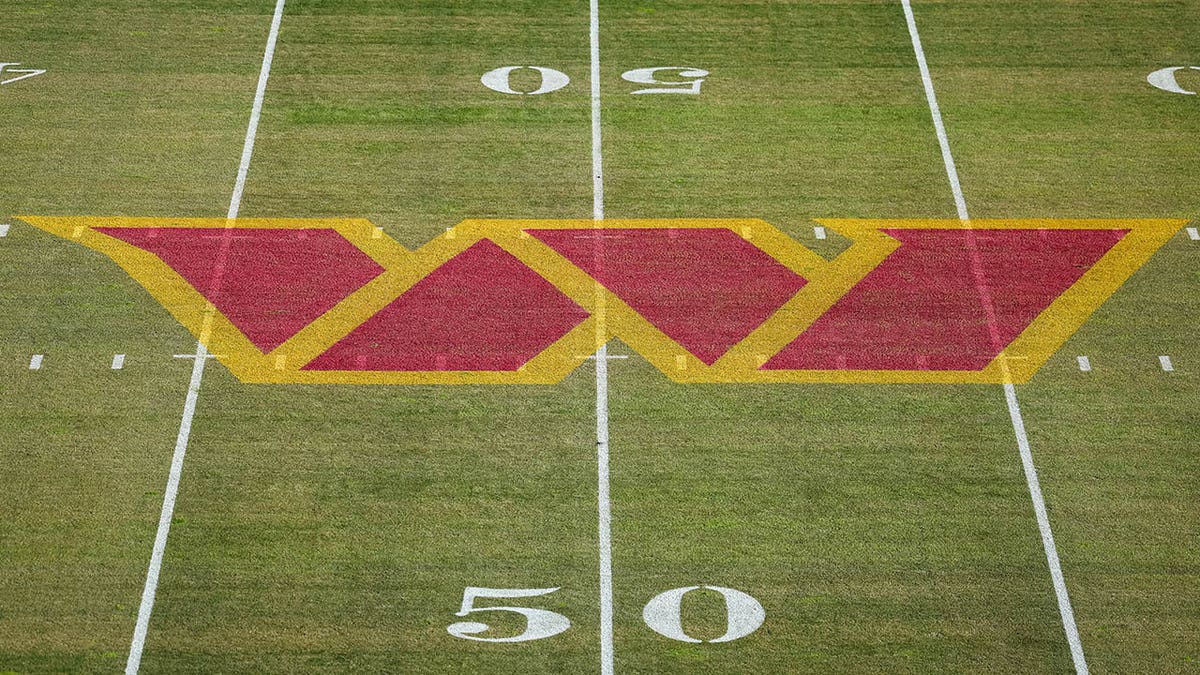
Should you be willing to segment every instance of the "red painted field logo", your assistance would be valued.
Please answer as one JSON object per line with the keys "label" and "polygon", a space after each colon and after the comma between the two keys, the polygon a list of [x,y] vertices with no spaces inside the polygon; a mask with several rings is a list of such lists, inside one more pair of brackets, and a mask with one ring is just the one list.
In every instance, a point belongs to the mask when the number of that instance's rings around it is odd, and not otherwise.
{"label": "red painted field logo", "polygon": [[853,242],[835,259],[828,261],[761,220],[467,220],[415,252],[405,249],[365,219],[225,219],[25,217],[31,224],[108,254],[245,382],[342,383],[551,383],[559,381],[610,339],[619,338],[677,382],[1022,382],[1030,378],[1096,308],[1184,224],[1174,220],[820,220]]}

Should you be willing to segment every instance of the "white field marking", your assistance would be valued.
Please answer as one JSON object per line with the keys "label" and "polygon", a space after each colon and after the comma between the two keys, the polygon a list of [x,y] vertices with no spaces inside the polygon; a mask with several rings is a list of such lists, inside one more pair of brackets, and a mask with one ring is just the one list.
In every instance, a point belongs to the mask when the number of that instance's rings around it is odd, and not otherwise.
{"label": "white field marking", "polygon": [[1196,241],[1200,241],[1200,230],[1196,227],[1187,227],[1186,230],[1190,240]]}
{"label": "white field marking", "polygon": [[[607,354],[607,352],[603,358],[608,360],[619,359],[628,359],[630,355],[622,354]],[[598,353],[596,354],[580,357],[586,360],[594,360],[598,358]]]}
{"label": "white field marking", "polygon": [[1196,95],[1197,92],[1186,89],[1179,85],[1175,74],[1179,71],[1189,69],[1200,70],[1199,66],[1175,66],[1157,70],[1151,73],[1147,77],[1147,81],[1153,86],[1161,90],[1173,93],[1187,95]]}
{"label": "white field marking", "polygon": [[15,63],[0,63],[0,73],[22,73],[19,76],[5,79],[0,79],[0,85],[7,85],[25,79],[43,74],[47,71],[43,69],[18,69],[8,68],[8,66],[16,66],[21,64],[19,62]]}
{"label": "white field marking", "polygon": [[[637,84],[657,85],[650,88],[640,89],[630,92],[631,95],[654,94],[674,94],[699,95],[705,78],[710,74],[707,70],[689,67],[669,66],[658,67],[638,68],[626,72],[621,75],[621,79]],[[663,71],[674,71],[678,77],[691,78],[687,81],[666,81],[658,79],[657,74]]]}
{"label": "white field marking", "polygon": [[[566,87],[570,82],[570,78],[564,73],[555,69],[541,66],[504,66],[485,73],[481,78],[481,83],[488,88],[499,93],[521,95],[537,95],[549,93]],[[538,88],[532,91],[526,92],[514,90],[511,86],[511,74],[516,70],[531,69],[539,72],[540,80]]]}
{"label": "white field marking", "polygon": [[[204,370],[209,354],[204,342],[198,340],[191,374],[165,492],[157,530],[125,671],[126,675],[134,675],[138,672],[153,607],[186,451]],[[284,7],[286,0],[277,0],[262,62],[238,171],[226,218],[233,220],[237,217],[248,172]]]}
{"label": "white field marking", "polygon": [[[1020,409],[1015,387],[1010,381],[1003,385],[1007,405],[1042,541],[1046,559],[1050,572],[1060,614],[1077,675],[1087,675],[1088,669],[1058,555]],[[960,220],[969,220],[969,214],[937,101],[933,83],[921,43],[910,0],[901,0],[908,28],[949,181]]]}
{"label": "white field marking", "polygon": [[6,237],[10,229],[10,224],[0,224],[0,237]]}
{"label": "white field marking", "polygon": [[[612,675],[614,671],[612,553],[609,463],[608,355],[606,343],[597,350],[595,362],[597,474],[598,486],[597,500],[598,516],[600,651],[601,675]],[[598,0],[589,0],[589,42],[593,199],[593,218],[598,226],[604,217],[604,188],[600,105],[600,56]],[[597,283],[596,295],[602,301],[602,292]],[[597,331],[604,330],[602,314]],[[602,245],[602,238],[597,238],[598,247]]]}
{"label": "white field marking", "polygon": [[1170,357],[1167,355],[1160,355],[1159,358],[1160,366],[1164,372],[1174,372],[1174,367]]}
{"label": "white field marking", "polygon": [[220,356],[205,352],[202,356],[200,353],[188,354],[177,354],[173,355],[173,358],[188,359],[205,359],[220,358]]}
{"label": "white field marking", "polygon": [[819,240],[826,240],[827,236],[825,227],[821,226],[814,226],[813,229],[815,238]]}
{"label": "white field marking", "polygon": [[44,355],[40,354],[36,354],[31,357],[29,364],[29,370],[40,370],[44,359]]}
{"label": "white field marking", "polygon": [[1089,357],[1083,355],[1079,355],[1077,359],[1079,370],[1083,372],[1091,372],[1092,368],[1090,362]]}
{"label": "white field marking", "polygon": [[374,227],[371,235],[372,239],[378,239],[382,238],[384,232],[382,227]]}
{"label": "white field marking", "polygon": [[923,50],[911,6],[910,0],[902,0],[903,7],[912,43],[918,64],[928,104],[930,109],[944,164],[960,220],[970,220],[955,163],[950,150],[948,139],[937,100],[931,76]]}
{"label": "white field marking", "polygon": [[119,370],[123,369],[124,364],[126,355],[124,354],[115,354],[112,359],[110,368],[113,370]]}

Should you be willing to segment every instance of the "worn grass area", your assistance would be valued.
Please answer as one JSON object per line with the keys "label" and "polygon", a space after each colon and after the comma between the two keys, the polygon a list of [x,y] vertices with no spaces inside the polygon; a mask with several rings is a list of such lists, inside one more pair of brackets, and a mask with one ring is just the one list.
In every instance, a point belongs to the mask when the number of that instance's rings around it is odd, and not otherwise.
{"label": "worn grass area", "polygon": [[[1072,667],[1000,386],[679,386],[636,357],[610,364],[617,672],[1062,672]],[[594,395],[590,364],[553,387],[244,386],[216,363],[207,371],[143,665],[144,672],[592,672],[599,663]],[[586,2],[471,3],[289,0],[241,215],[367,217],[413,248],[467,217],[589,218],[592,208]],[[954,217],[953,205],[899,2],[676,2],[600,3],[606,203],[608,217],[761,217],[830,257],[847,243],[836,232],[817,242],[812,217]],[[16,223],[0,252],[0,632],[0,672],[115,671],[124,665],[187,380],[192,339],[117,267],[90,251]],[[1112,298],[1020,394],[1086,651],[1095,672],[1187,671],[1200,660],[1200,576],[1195,407],[1200,354],[1188,330],[1200,319],[1195,243],[1180,234]],[[1187,60],[1200,4],[1098,2],[914,3],[969,204],[975,217],[1193,217],[1198,102],[1148,88],[1145,73]],[[0,90],[9,175],[0,187],[0,213],[220,216],[227,208],[272,2],[142,2],[83,7],[16,2],[0,32],[1,58],[51,72]],[[731,587],[758,598],[768,615],[758,632],[726,644],[682,644],[647,629],[642,606],[662,590],[702,584]],[[523,603],[568,615],[573,627],[554,638],[516,644],[473,643],[447,634],[466,587],[561,589]],[[571,85],[546,96],[505,96],[482,87],[479,75],[501,65],[545,65],[569,74]],[[666,64],[711,70],[700,96],[631,96],[623,71]],[[724,606],[713,592],[685,596],[684,629],[707,640],[725,631]],[[509,612],[478,614],[498,636],[520,633],[523,621]],[[125,371],[107,370],[112,353],[131,355]],[[48,354],[43,371],[26,370],[30,353]],[[1178,372],[1158,371],[1157,355],[1171,354]],[[1079,373],[1075,355],[1090,355],[1095,372]]]}

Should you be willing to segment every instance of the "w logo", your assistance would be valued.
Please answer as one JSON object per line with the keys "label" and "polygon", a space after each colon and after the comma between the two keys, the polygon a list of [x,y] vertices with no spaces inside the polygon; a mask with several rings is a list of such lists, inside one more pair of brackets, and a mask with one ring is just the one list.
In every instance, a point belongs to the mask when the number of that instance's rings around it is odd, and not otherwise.
{"label": "w logo", "polygon": [[822,220],[853,243],[829,261],[761,220],[467,220],[416,251],[408,251],[366,220],[224,219],[25,217],[33,225],[102,252],[116,261],[244,382],[345,383],[555,383],[567,375],[600,346],[617,337],[678,382],[1022,382],[1031,377],[1096,308],[1185,223],[1173,220]]}

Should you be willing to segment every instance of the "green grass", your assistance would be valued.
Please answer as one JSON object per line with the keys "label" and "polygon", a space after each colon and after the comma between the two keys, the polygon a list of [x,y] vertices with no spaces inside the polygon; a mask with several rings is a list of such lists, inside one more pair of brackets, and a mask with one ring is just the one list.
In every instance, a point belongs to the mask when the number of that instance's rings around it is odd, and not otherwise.
{"label": "green grass", "polygon": [[[636,357],[610,364],[617,672],[1064,672],[1072,667],[1000,386],[681,386]],[[553,387],[244,386],[214,362],[206,373],[143,665],[143,672],[592,672],[599,665],[594,392],[590,365]],[[289,1],[241,215],[366,217],[415,248],[466,217],[590,218],[591,196],[586,2]],[[954,217],[953,205],[899,2],[601,3],[606,212],[609,217],[761,217],[831,257],[846,240],[814,240],[812,217]],[[86,249],[17,223],[0,244],[0,492],[0,672],[119,671],[124,665],[186,387],[192,338],[114,264]],[[1200,661],[1200,513],[1195,504],[1198,381],[1196,244],[1180,234],[1100,310],[1019,394],[1088,660],[1095,672],[1188,672]],[[971,213],[977,217],[1194,217],[1197,101],[1150,89],[1144,75],[1160,66],[1187,63],[1200,12],[1195,2],[917,2],[916,11]],[[50,72],[0,90],[8,174],[0,186],[0,213],[221,216],[227,208],[272,3],[220,2],[16,3],[0,33],[5,58]],[[758,598],[768,615],[758,632],[729,644],[680,644],[647,629],[641,607],[660,591],[698,584],[734,587]],[[456,639],[446,632],[467,586],[562,589],[528,604],[568,615],[573,628],[551,639],[501,646]],[[712,71],[700,96],[630,96],[622,71],[656,65],[695,66]],[[553,66],[573,78],[570,87],[545,96],[502,96],[478,83],[485,70],[515,64]],[[685,596],[685,629],[701,638],[724,632],[723,605],[711,592]],[[496,634],[518,633],[522,622],[493,613]],[[107,370],[112,353],[129,353],[125,371]],[[42,372],[26,370],[30,353],[48,354]],[[1179,372],[1161,373],[1157,355],[1172,354]],[[1078,373],[1075,355],[1090,355],[1095,372]]]}

